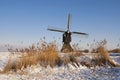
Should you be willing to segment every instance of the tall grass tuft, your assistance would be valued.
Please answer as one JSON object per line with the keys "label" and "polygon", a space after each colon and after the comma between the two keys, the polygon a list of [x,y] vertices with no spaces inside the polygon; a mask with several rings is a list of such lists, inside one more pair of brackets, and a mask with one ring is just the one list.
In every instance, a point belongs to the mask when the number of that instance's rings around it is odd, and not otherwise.
{"label": "tall grass tuft", "polygon": [[104,40],[98,43],[98,48],[96,50],[97,54],[96,52],[95,54],[92,61],[94,64],[94,66],[98,66],[96,65],[100,66],[104,66],[108,65],[112,67],[115,67],[116,66],[112,59],[109,55],[108,50],[105,48],[106,42],[107,44],[106,40]]}
{"label": "tall grass tuft", "polygon": [[52,66],[50,67],[56,66],[60,59],[58,54],[58,50],[57,47],[54,42],[47,44],[49,43],[44,42],[42,43],[40,48],[38,48],[37,55],[37,62],[39,62],[41,66],[45,66],[46,67],[48,65]]}
{"label": "tall grass tuft", "polygon": [[11,56],[11,54],[8,59],[7,65],[6,66],[3,71],[3,72],[7,72],[11,70],[12,69],[12,65],[11,60],[12,59]]}

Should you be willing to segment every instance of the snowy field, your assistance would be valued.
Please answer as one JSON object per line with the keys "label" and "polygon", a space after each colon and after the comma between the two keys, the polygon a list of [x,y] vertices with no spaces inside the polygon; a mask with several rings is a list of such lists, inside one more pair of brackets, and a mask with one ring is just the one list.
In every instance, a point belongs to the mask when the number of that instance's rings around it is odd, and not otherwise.
{"label": "snowy field", "polygon": [[[88,68],[84,66],[77,67],[77,68],[73,66],[70,63],[69,66],[64,66],[56,67],[52,68],[49,66],[46,68],[39,66],[39,65],[28,67],[22,71],[19,72],[19,70],[17,73],[15,72],[0,74],[0,80],[120,80],[120,67],[111,68],[105,67],[97,67],[93,68],[95,67]],[[9,53],[7,52],[0,52],[0,70],[2,71],[6,65],[8,60]],[[110,56],[116,61],[114,62],[120,63],[120,56]],[[79,57],[78,60],[81,60]]]}

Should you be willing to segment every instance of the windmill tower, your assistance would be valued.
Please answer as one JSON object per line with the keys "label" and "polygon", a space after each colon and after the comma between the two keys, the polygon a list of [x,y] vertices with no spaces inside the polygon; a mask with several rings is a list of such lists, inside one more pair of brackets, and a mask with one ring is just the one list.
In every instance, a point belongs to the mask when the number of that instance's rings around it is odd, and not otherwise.
{"label": "windmill tower", "polygon": [[70,27],[70,23],[71,17],[69,13],[68,15],[68,19],[67,30],[66,31],[64,30],[62,30],[50,28],[47,29],[51,31],[62,32],[63,34],[63,40],[62,41],[63,45],[61,51],[62,52],[70,52],[74,51],[70,44],[71,40],[71,36],[72,34],[85,35],[89,35],[87,33],[77,32],[71,32],[70,29],[71,25]]}

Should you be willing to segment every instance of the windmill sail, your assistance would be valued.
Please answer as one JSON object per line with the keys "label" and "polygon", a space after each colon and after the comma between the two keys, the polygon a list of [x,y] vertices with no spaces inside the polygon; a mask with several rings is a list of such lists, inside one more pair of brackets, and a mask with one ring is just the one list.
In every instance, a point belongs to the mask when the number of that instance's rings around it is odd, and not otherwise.
{"label": "windmill sail", "polygon": [[63,30],[55,29],[49,28],[47,30],[59,32],[66,32]]}
{"label": "windmill sail", "polygon": [[77,32],[72,32],[70,31],[71,23],[71,14],[68,14],[68,21],[67,26],[67,30],[57,29],[58,28],[49,27],[47,30],[59,32],[65,32],[73,34],[83,35],[84,36],[88,36],[88,34],[87,33]]}
{"label": "windmill sail", "polygon": [[71,40],[71,35],[74,34],[72,35],[76,34],[74,35],[78,34],[77,35],[85,36],[89,35],[87,33],[77,32],[72,32],[70,31],[71,23],[70,24],[71,20],[70,22],[71,18],[71,16],[72,15],[68,14],[68,21],[67,26],[67,30],[62,30],[55,28],[48,28],[48,30],[53,31],[59,32],[63,32],[63,42],[62,40],[63,45],[61,51],[62,52],[70,52],[74,51],[71,46],[70,44]]}
{"label": "windmill sail", "polygon": [[72,34],[76,34],[85,35],[89,35],[87,33],[77,32],[71,32]]}
{"label": "windmill sail", "polygon": [[68,22],[67,27],[67,31],[70,32],[70,23],[71,15],[69,13],[68,18]]}

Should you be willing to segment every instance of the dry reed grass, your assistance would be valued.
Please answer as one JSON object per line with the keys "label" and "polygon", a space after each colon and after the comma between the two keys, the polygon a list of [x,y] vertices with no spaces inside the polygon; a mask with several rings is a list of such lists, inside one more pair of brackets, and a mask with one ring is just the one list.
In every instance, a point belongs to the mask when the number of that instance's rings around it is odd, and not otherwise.
{"label": "dry reed grass", "polygon": [[20,53],[19,55],[20,57],[16,59],[13,63],[11,59],[13,58],[10,56],[7,64],[6,67],[5,67],[3,72],[7,72],[11,70],[17,71],[18,69],[22,69],[32,65],[40,64],[42,66],[47,67],[49,65],[52,67],[56,66],[59,62],[60,59],[58,54],[58,50],[56,44],[54,42],[50,43],[46,43],[45,41],[40,44],[37,44],[37,46],[33,45],[28,48],[18,50],[18,53]]}
{"label": "dry reed grass", "polygon": [[[41,41],[41,43],[37,43],[37,46],[33,45],[28,48],[20,49],[21,50],[16,49],[18,53],[20,53],[18,58],[13,63],[12,58],[12,56],[9,57],[8,62],[6,66],[3,71],[4,73],[8,72],[12,70],[14,71],[21,70],[29,66],[38,64],[43,67],[47,67],[49,64],[53,69],[53,67],[63,65],[61,64],[68,65],[69,63],[76,67],[79,67],[79,64],[77,60],[76,61],[76,57],[78,57],[82,55],[82,51],[75,46],[76,50],[80,50],[76,52],[71,52],[70,54],[66,54],[67,56],[62,57],[58,54],[58,50],[57,46],[55,42],[50,43],[44,42],[46,41]],[[108,52],[105,48],[106,40],[103,41],[99,42],[97,46],[97,50],[96,48],[97,53],[94,54],[97,54],[93,56],[92,63],[85,62],[79,63],[83,65],[84,65],[88,67],[95,66],[105,66],[107,61],[108,65],[115,67],[116,66],[115,64],[110,57]]]}
{"label": "dry reed grass", "polygon": [[9,56],[7,64],[3,71],[3,73],[6,72],[10,71],[12,68],[12,66],[11,61],[12,63],[11,58],[12,60],[11,56]]}
{"label": "dry reed grass", "polygon": [[59,62],[65,66],[69,67],[68,64],[70,64],[74,66],[75,67],[79,67],[79,64],[77,60],[75,55],[72,53],[68,53],[66,54],[62,57],[60,57],[60,61],[62,62]]}
{"label": "dry reed grass", "polygon": [[110,53],[120,53],[120,48],[115,48],[117,49],[109,50]]}
{"label": "dry reed grass", "polygon": [[97,53],[95,53],[95,56],[94,54],[92,62],[93,64],[91,65],[96,66],[104,66],[108,65],[112,67],[115,67],[116,66],[112,59],[109,55],[108,51],[105,47],[106,43],[106,40],[104,40],[100,42],[99,41],[98,48],[96,49]]}
{"label": "dry reed grass", "polygon": [[[36,47],[35,45],[33,45],[28,48],[20,49],[21,50],[16,49],[17,54],[20,57],[17,57],[15,61],[12,62],[12,56],[15,55],[17,55],[15,54],[11,54],[13,55],[9,57],[8,63],[7,63],[6,67],[5,67],[3,72],[5,73],[11,71],[11,70],[16,72],[18,70],[24,70],[22,69],[29,67],[27,66],[36,65],[38,64],[43,67],[47,67],[49,64],[53,69],[53,67],[58,66],[64,65],[68,65],[69,63],[76,67],[78,66],[79,68],[79,65],[75,57],[82,55],[82,53],[80,51],[76,53],[72,53],[72,55],[70,52],[70,56],[68,53],[67,56],[62,57],[61,58],[59,53],[58,55],[58,50],[57,46],[55,42],[48,43],[44,41],[41,41],[41,43],[37,43]],[[11,53],[13,53],[12,50]]]}
{"label": "dry reed grass", "polygon": [[47,44],[49,43],[42,43],[40,48],[38,48],[37,58],[37,62],[41,61],[40,62],[40,65],[47,67],[45,66],[50,65],[52,67],[57,65],[60,59],[58,54],[58,50],[57,47],[54,42],[52,43]]}

